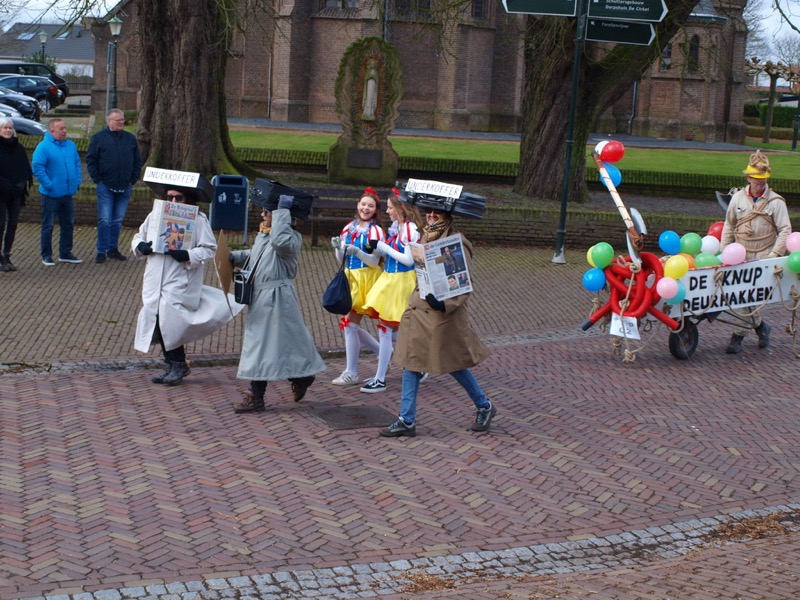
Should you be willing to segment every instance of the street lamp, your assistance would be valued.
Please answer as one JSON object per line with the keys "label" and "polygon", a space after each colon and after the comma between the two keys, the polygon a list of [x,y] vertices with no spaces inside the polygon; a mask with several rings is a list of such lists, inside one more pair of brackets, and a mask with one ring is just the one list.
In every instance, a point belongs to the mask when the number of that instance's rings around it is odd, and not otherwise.
{"label": "street lamp", "polygon": [[44,63],[46,62],[46,56],[45,49],[48,33],[43,30],[38,33],[38,35],[41,45],[41,62]]}
{"label": "street lamp", "polygon": [[[122,20],[115,16],[107,21],[112,37],[112,41],[108,44],[107,59],[107,74],[106,101],[105,112],[107,113],[109,109],[117,107],[117,84],[116,77],[117,73],[116,54],[118,40],[122,26]],[[109,95],[109,87],[111,91]]]}

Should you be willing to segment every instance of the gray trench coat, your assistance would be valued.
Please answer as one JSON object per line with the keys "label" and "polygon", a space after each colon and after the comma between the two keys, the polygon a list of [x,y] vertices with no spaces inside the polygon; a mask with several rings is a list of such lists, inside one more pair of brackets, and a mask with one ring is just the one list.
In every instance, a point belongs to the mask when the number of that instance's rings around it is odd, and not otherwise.
{"label": "gray trench coat", "polygon": [[[472,329],[469,322],[468,305],[469,294],[464,294],[444,300],[445,312],[433,310],[424,299],[420,298],[419,290],[417,286],[409,298],[409,304],[401,319],[393,359],[395,364],[405,369],[436,374],[446,374],[466,368],[474,367],[490,355],[490,351],[481,341]],[[470,274],[474,273],[471,260],[472,246],[462,235],[462,240],[465,247],[467,264]],[[456,233],[452,230],[441,235],[445,237]]]}
{"label": "gray trench coat", "polygon": [[254,286],[253,299],[248,307],[244,337],[237,377],[241,379],[264,381],[275,381],[314,375],[326,368],[316,348],[312,337],[304,322],[300,311],[294,282],[297,272],[302,236],[291,228],[291,217],[289,209],[279,209],[272,212],[272,228],[269,234],[259,233],[251,250],[233,252],[234,264],[242,268],[249,259],[248,268],[254,268],[252,275]]}

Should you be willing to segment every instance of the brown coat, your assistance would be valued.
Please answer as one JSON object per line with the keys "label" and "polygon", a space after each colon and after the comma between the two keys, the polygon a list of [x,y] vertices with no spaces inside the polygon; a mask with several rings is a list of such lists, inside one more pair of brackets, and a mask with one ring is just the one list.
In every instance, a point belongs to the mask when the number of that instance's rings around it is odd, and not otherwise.
{"label": "brown coat", "polygon": [[[475,366],[489,356],[490,351],[481,341],[472,329],[469,322],[468,305],[469,294],[464,294],[444,300],[445,312],[433,310],[423,298],[420,298],[418,286],[409,298],[409,304],[401,318],[393,359],[394,364],[408,370],[438,374],[444,374]],[[467,264],[471,277],[474,273],[471,261],[472,245],[462,236],[466,254]],[[451,230],[442,236],[452,235],[457,232]]]}

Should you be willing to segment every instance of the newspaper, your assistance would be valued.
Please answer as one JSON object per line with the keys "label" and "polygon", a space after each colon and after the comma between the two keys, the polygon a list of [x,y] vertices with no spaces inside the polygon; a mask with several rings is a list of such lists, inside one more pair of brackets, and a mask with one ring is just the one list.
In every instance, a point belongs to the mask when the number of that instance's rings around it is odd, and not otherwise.
{"label": "newspaper", "polygon": [[171,202],[155,199],[147,234],[147,240],[153,242],[153,252],[164,253],[171,250],[189,249],[192,245],[192,240],[195,228],[195,222],[198,212],[198,206]]}
{"label": "newspaper", "polygon": [[424,299],[429,293],[441,300],[472,292],[471,276],[468,270],[461,234],[457,234],[424,244],[414,243],[410,244],[411,252],[414,261],[420,295]]}

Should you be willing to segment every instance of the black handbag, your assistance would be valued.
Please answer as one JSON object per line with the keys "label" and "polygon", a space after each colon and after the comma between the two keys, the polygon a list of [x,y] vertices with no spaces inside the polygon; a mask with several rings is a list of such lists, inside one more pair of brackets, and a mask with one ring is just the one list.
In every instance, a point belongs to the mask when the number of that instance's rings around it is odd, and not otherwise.
{"label": "black handbag", "polygon": [[248,305],[252,302],[253,288],[253,282],[249,280],[250,272],[236,272],[233,277],[234,287],[234,297],[236,302],[240,304]]}
{"label": "black handbag", "polygon": [[346,257],[346,253],[343,258],[341,266],[327,287],[323,295],[322,302],[323,308],[329,312],[340,315],[346,315],[351,311],[352,305],[352,298],[349,283],[344,268]]}

